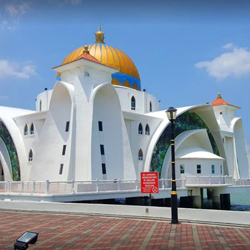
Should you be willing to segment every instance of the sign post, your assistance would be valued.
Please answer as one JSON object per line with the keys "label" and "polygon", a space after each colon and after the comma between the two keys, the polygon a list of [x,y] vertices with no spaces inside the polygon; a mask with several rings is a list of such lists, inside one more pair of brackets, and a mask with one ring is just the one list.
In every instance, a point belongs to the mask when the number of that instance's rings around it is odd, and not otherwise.
{"label": "sign post", "polygon": [[147,193],[152,194],[159,193],[159,173],[157,172],[141,172],[141,193]]}

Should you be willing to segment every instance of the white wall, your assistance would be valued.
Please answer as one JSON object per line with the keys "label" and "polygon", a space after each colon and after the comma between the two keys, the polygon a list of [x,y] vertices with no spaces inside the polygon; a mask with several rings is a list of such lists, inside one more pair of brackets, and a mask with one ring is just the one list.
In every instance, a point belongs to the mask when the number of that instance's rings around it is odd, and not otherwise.
{"label": "white wall", "polygon": [[[53,90],[45,90],[45,91],[39,94],[36,99],[36,111],[40,112],[40,111],[45,111],[49,109],[49,106]],[[41,103],[41,110],[40,109],[40,101]]]}
{"label": "white wall", "polygon": [[[122,111],[124,111],[143,114],[150,112],[149,105],[150,107],[150,101],[152,104],[152,112],[160,111],[159,110],[159,103],[157,99],[152,95],[151,95],[146,92],[142,91],[138,91],[131,88],[119,86],[114,86],[114,87],[118,94],[120,100],[121,106]],[[136,100],[136,106],[135,110],[131,110],[131,100],[132,96],[134,96]]]}
{"label": "white wall", "polygon": [[237,109],[238,108],[226,105],[222,105],[220,106],[215,106],[213,107],[216,118],[217,121],[220,127],[223,131],[233,131],[230,129],[231,123],[232,121],[235,116],[235,113]]}
{"label": "white wall", "polygon": [[225,136],[224,139],[224,145],[226,153],[226,157],[228,164],[228,173],[229,175],[235,177],[233,178],[238,178],[238,169],[237,162],[235,158],[234,141],[233,137]]}
{"label": "white wall", "polygon": [[[32,162],[29,162],[29,153],[31,149],[34,153],[34,149],[37,148],[38,143],[39,145],[40,136],[44,123],[44,119],[41,119],[41,117],[37,117],[36,114],[32,114],[21,118],[22,119],[16,119],[16,124],[17,124],[21,134],[25,148],[25,159],[27,166],[25,169],[26,171],[26,175],[25,179],[27,180],[27,179],[30,174]],[[28,128],[28,132],[27,135],[24,135],[24,130],[26,124]],[[32,123],[34,127],[34,134],[31,134],[30,128]]]}
{"label": "white wall", "polygon": [[[145,162],[149,149],[149,145],[152,138],[156,130],[160,123],[160,119],[155,118],[153,117],[140,115],[138,114],[124,114],[125,118],[126,131],[129,139],[131,151],[132,152],[134,167],[135,165],[136,178],[140,178],[140,172],[143,171],[147,171],[145,168]],[[143,159],[142,161],[138,159],[138,154],[140,149],[142,149],[143,153]],[[143,132],[143,134],[139,134],[138,131],[139,126],[140,122],[142,124]],[[148,125],[150,129],[150,134],[148,135],[145,133],[146,125]]]}
{"label": "white wall", "polygon": [[[98,73],[97,70],[89,68],[83,68],[78,74],[78,78],[74,80],[75,91],[75,95],[76,123],[74,128],[76,132],[75,145],[75,167],[76,165],[75,174],[75,179],[80,180],[84,179],[87,180],[91,180],[93,175],[92,172],[92,159],[92,134],[93,118],[93,114],[94,96],[99,88],[108,78],[108,74],[104,72]],[[109,74],[109,81],[111,81],[111,77]],[[89,72],[86,76],[85,72]],[[98,74],[96,77],[95,73]]]}
{"label": "white wall", "polygon": [[[217,160],[195,159],[176,159],[176,177],[177,179],[181,177],[182,176],[198,176],[196,175],[203,176],[210,176],[208,175],[214,176],[219,175],[223,175],[224,173],[221,174],[220,170],[220,166],[223,166],[223,160]],[[180,174],[180,166],[181,164],[185,166],[185,174]],[[201,174],[197,174],[197,165],[201,165]],[[211,165],[215,165],[215,172],[216,173],[212,174],[211,169]],[[169,166],[170,168],[172,167],[170,166]]]}
{"label": "white wall", "polygon": [[247,155],[248,152],[247,151],[245,145],[246,144],[244,135],[243,128],[242,120],[240,118],[236,123],[234,127],[235,146],[236,150],[237,160],[240,178],[249,178],[249,169]]}

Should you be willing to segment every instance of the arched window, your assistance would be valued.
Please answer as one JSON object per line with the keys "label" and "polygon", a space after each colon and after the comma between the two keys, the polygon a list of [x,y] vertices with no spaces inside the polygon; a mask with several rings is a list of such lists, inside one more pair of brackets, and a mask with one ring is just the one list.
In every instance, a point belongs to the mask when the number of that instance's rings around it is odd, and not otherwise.
{"label": "arched window", "polygon": [[33,161],[33,153],[32,149],[30,149],[29,154],[29,160],[28,158],[29,162]]}
{"label": "arched window", "polygon": [[33,122],[30,127],[30,134],[33,135],[34,133],[34,127]]}
{"label": "arched window", "polygon": [[24,128],[24,135],[28,135],[28,128],[27,123]]}
{"label": "arched window", "polygon": [[150,135],[150,129],[148,123],[145,128],[145,133],[146,135]]}
{"label": "arched window", "polygon": [[140,149],[138,153],[138,160],[141,160],[142,162],[143,158],[143,151]]}
{"label": "arched window", "polygon": [[143,128],[141,123],[140,122],[138,129],[138,134],[143,134]]}
{"label": "arched window", "polygon": [[39,111],[42,111],[42,100],[40,100],[39,107]]}
{"label": "arched window", "polygon": [[149,107],[150,112],[152,112],[152,104],[150,100]]}
{"label": "arched window", "polygon": [[136,106],[136,100],[134,96],[132,96],[131,99],[131,110],[135,110]]}

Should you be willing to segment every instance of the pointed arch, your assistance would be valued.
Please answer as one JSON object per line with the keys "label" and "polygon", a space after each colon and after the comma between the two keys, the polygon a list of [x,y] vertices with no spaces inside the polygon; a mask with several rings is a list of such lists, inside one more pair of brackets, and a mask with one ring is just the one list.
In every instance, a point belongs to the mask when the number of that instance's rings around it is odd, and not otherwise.
{"label": "pointed arch", "polygon": [[33,161],[33,150],[31,148],[29,152],[29,156],[28,160],[29,162]]}
{"label": "pointed arch", "polygon": [[41,113],[42,109],[42,99],[40,99],[39,106],[39,110]]}
{"label": "pointed arch", "polygon": [[34,133],[34,124],[32,123],[30,127],[30,134],[33,135]]}
{"label": "pointed arch", "polygon": [[150,128],[148,124],[147,124],[145,128],[145,133],[146,135],[150,135]]}
{"label": "pointed arch", "polygon": [[138,160],[142,161],[143,159],[143,152],[141,148],[138,153]]}
{"label": "pointed arch", "polygon": [[29,125],[25,124],[24,129],[24,136],[28,135],[28,126]]}
{"label": "pointed arch", "polygon": [[136,100],[134,96],[132,96],[131,99],[131,110],[135,110],[136,108]]}
{"label": "pointed arch", "polygon": [[138,134],[141,134],[142,136],[143,132],[143,127],[141,123],[140,123],[138,127]]}

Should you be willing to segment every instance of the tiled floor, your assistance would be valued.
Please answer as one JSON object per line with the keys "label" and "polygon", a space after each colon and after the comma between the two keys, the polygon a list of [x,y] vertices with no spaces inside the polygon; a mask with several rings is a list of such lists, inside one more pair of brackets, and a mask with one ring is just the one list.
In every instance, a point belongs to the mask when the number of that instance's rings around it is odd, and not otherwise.
{"label": "tiled floor", "polygon": [[77,215],[18,212],[10,212],[0,211],[0,249],[13,249],[13,245],[19,236],[26,231],[30,231],[39,232],[38,242],[34,245],[30,245],[29,249],[114,249],[134,249],[154,249],[152,250],[161,249],[219,249],[250,249],[250,228],[224,227],[205,225],[188,224],[184,223],[176,225],[172,225],[166,221],[159,221],[139,219],[113,218],[108,217]]}

